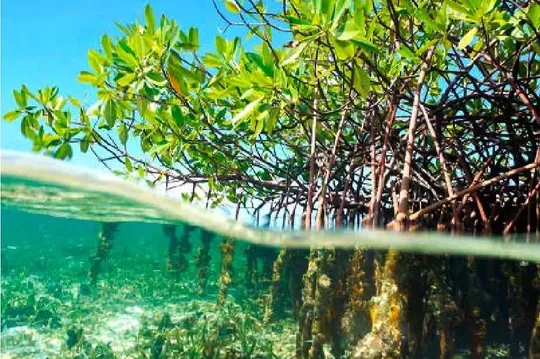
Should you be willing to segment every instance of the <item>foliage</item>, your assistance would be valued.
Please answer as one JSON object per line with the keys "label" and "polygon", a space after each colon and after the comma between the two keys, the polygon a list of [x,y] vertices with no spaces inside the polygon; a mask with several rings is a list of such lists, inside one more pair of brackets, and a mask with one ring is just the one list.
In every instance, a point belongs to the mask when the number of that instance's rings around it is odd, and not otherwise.
{"label": "foliage", "polygon": [[[425,201],[432,203],[453,193],[452,187],[467,186],[478,171],[495,175],[505,168],[533,162],[537,151],[533,133],[539,124],[538,95],[540,7],[536,2],[521,3],[493,0],[372,2],[344,0],[318,1],[293,0],[275,8],[249,0],[245,2],[225,1],[226,14],[217,8],[228,25],[245,28],[246,36],[260,39],[254,47],[246,47],[241,38],[229,39],[217,34],[214,51],[202,52],[197,28],[184,29],[164,15],[158,21],[149,5],[145,9],[144,23],[117,24],[122,33],[119,37],[102,36],[100,49],[88,51],[89,70],[81,72],[78,80],[95,88],[98,101],[88,106],[73,98],[60,96],[56,87],[31,92],[26,86],[13,92],[18,108],[3,115],[6,121],[20,120],[22,134],[33,142],[34,150],[49,152],[62,159],[71,157],[77,144],[82,152],[93,150],[106,165],[115,161],[121,165],[121,172],[164,181],[169,188],[189,183],[205,191],[215,205],[225,199],[248,206],[247,197],[287,209],[296,202],[310,213],[316,207],[333,210],[342,217],[344,209],[354,209],[375,218],[393,206],[392,195],[394,186],[414,189],[416,196],[400,193],[400,211],[406,215]],[[280,46],[278,38],[291,40]],[[318,195],[320,204],[312,203]]]}

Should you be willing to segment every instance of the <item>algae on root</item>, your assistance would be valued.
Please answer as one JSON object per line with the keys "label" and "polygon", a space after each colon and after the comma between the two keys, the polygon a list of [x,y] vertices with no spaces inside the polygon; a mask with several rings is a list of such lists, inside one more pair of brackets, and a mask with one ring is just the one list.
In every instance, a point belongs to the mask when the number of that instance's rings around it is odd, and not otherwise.
{"label": "algae on root", "polygon": [[274,262],[272,272],[272,279],[270,291],[266,305],[265,310],[264,321],[268,322],[274,319],[278,299],[281,293],[280,292],[282,277],[286,264],[290,257],[290,250],[283,248],[279,252],[278,256]]}
{"label": "algae on root", "polygon": [[336,319],[335,296],[337,289],[337,282],[335,274],[336,262],[336,249],[312,249],[310,255],[308,264],[308,268],[304,276],[303,291],[303,302],[299,317],[299,330],[297,340],[298,343],[297,358],[320,358],[324,357],[323,345],[332,342],[333,338],[334,327],[331,323]]}
{"label": "algae on root", "polygon": [[404,269],[398,269],[398,264],[402,262],[400,253],[391,249],[387,254],[382,271],[377,277],[377,291],[375,295],[370,301],[370,320],[372,324],[370,333],[361,338],[354,351],[354,358],[360,358],[375,359],[393,357],[400,357],[402,348],[402,341],[404,334],[404,322],[406,303],[406,297],[401,288],[399,274]]}
{"label": "algae on root", "polygon": [[[268,298],[266,301],[265,314],[265,322],[271,321],[277,318],[278,307],[280,308],[279,302],[287,299],[290,301],[292,316],[297,320],[302,304],[302,278],[307,269],[307,250],[282,248],[274,261],[272,269],[272,278]],[[288,296],[284,295],[283,290],[286,283],[288,290]]]}
{"label": "algae on root", "polygon": [[98,276],[102,269],[103,262],[110,252],[112,248],[112,243],[114,239],[115,234],[118,228],[118,223],[104,222],[102,225],[102,229],[98,236],[98,245],[97,249],[96,254],[90,257],[90,267],[89,272],[90,282],[94,285],[97,281]]}
{"label": "algae on root", "polygon": [[375,294],[374,271],[374,265],[375,255],[374,251],[361,248],[355,248],[352,252],[347,262],[346,285],[346,293],[344,314],[341,320],[341,330],[345,339],[352,343],[356,342],[362,337],[368,333],[371,326],[371,320],[369,312],[369,300]]}
{"label": "algae on root", "polygon": [[197,291],[199,295],[203,295],[206,293],[206,289],[208,281],[209,273],[209,265],[211,260],[210,251],[211,240],[209,232],[203,231],[201,234],[201,247],[197,251],[195,259],[195,264],[198,269],[197,275],[198,279],[197,287]]}
{"label": "algae on root", "polygon": [[234,238],[230,237],[225,237],[222,241],[220,248],[222,256],[221,272],[219,279],[219,291],[218,304],[222,304],[225,302],[229,285],[232,283],[233,277],[232,268],[234,254],[235,250],[235,242]]}
{"label": "algae on root", "polygon": [[191,251],[191,244],[189,240],[189,236],[192,229],[188,226],[180,237],[176,235],[176,226],[172,225],[163,225],[163,233],[168,237],[169,243],[167,257],[167,270],[173,274],[178,279],[180,274],[188,268],[188,262],[184,254]]}

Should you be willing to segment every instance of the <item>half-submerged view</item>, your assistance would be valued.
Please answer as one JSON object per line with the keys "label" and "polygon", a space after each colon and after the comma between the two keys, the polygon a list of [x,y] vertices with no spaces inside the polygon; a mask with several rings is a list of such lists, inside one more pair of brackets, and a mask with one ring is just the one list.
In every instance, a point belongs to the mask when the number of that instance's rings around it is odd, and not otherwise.
{"label": "half-submerged view", "polygon": [[[24,137],[16,152],[2,148],[1,191],[1,358],[299,358],[540,358],[540,4],[536,1],[476,0],[435,1],[291,0],[271,1],[209,0],[176,15],[157,15],[149,4],[131,24],[118,24],[115,33],[95,37],[100,48],[88,50],[88,66],[78,77],[92,95],[79,99],[56,87],[31,88],[25,84],[13,91],[12,108],[3,114],[2,136]],[[178,25],[203,11],[205,31]],[[93,158],[94,168],[62,162]]]}

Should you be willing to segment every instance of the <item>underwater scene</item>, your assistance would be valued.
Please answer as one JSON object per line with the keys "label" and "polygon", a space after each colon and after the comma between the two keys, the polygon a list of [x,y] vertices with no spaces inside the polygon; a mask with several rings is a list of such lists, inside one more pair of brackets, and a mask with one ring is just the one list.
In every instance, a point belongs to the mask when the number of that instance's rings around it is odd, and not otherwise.
{"label": "underwater scene", "polygon": [[[466,358],[536,358],[540,352],[539,287],[539,249],[537,237],[485,239],[423,233],[413,234],[351,230],[308,235],[299,231],[262,230],[229,220],[214,212],[206,212],[173,200],[153,191],[108,176],[101,177],[49,159],[2,153],[2,271],[1,338],[1,358]],[[169,208],[175,203],[181,210],[180,215]],[[142,199],[152,197],[152,205]],[[119,188],[127,189],[128,197]]]}
{"label": "underwater scene", "polygon": [[2,50],[1,209],[1,285],[0,358],[137,359],[201,358],[206,359],[478,359],[489,358],[540,359],[540,0],[276,0],[122,1],[32,1],[2,2]]}

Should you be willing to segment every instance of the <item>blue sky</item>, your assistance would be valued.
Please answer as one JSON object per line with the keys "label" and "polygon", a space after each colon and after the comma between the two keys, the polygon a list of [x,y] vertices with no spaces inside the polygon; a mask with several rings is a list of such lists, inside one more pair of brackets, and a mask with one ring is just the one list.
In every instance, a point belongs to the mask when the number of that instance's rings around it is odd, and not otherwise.
{"label": "blue sky", "polygon": [[[12,90],[19,87],[24,83],[32,90],[53,85],[59,86],[61,94],[73,96],[82,99],[87,92],[92,99],[92,87],[76,82],[79,71],[88,69],[87,60],[87,51],[92,48],[98,48],[101,35],[106,33],[113,36],[119,34],[114,22],[130,23],[138,19],[143,20],[145,4],[149,1],[131,0],[81,0],[73,1],[65,0],[55,1],[31,0],[19,1],[2,1],[1,26],[1,86],[2,114],[14,108]],[[202,48],[210,50],[214,48],[214,38],[219,28],[224,29],[224,24],[213,7],[211,0],[162,0],[150,2],[158,19],[163,12],[170,18],[174,19],[184,28],[195,26],[199,28],[199,36]],[[8,124],[2,121],[1,128],[1,148],[27,151],[31,151],[31,143],[20,134],[19,121]],[[72,162],[86,166],[101,167],[90,153],[83,155],[76,152]],[[228,29],[227,37],[233,36],[233,32]]]}

